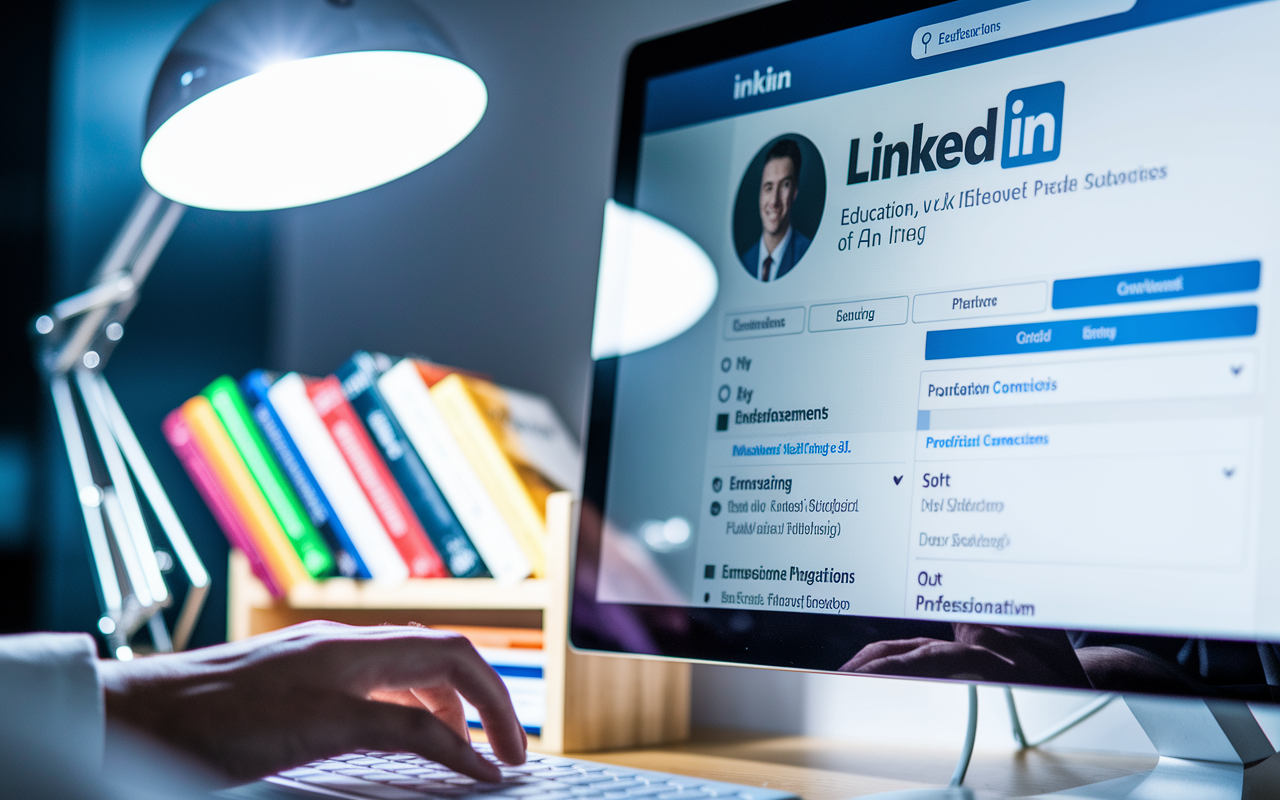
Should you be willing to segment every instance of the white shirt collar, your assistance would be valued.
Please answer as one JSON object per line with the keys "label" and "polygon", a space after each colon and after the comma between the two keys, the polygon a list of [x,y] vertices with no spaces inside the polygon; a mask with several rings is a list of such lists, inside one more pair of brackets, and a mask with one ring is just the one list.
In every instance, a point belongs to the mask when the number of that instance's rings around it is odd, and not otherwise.
{"label": "white shirt collar", "polygon": [[777,268],[779,264],[792,235],[793,226],[789,224],[787,232],[777,246],[772,252],[768,251],[765,242],[763,232],[761,236],[757,269],[757,277],[762,276],[765,257],[772,257],[769,280],[772,280],[777,277]]}

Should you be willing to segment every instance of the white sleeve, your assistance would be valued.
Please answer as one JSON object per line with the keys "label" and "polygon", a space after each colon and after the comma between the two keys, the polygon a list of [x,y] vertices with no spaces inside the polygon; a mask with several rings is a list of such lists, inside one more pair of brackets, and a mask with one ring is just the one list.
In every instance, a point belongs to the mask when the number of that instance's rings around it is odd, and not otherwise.
{"label": "white sleeve", "polygon": [[102,693],[97,672],[97,649],[91,637],[86,634],[37,633],[0,637],[0,739],[55,742],[65,753],[83,757],[96,768],[102,759],[105,721]]}

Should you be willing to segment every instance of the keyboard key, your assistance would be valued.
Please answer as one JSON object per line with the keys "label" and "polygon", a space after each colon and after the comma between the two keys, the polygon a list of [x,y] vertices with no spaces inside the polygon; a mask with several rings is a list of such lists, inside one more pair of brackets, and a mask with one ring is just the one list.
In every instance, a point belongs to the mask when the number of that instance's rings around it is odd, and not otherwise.
{"label": "keyboard key", "polygon": [[700,789],[685,789],[679,791],[662,794],[657,795],[657,800],[703,800],[711,796]]}
{"label": "keyboard key", "polygon": [[352,769],[337,770],[336,774],[351,777],[357,777],[369,781],[380,781],[393,778],[398,777],[395,773],[391,773],[380,770],[365,768],[356,768]]}
{"label": "keyboard key", "polygon": [[565,777],[556,781],[557,783],[571,786],[586,785],[590,784],[616,780],[613,776],[600,773],[594,773],[575,777]]}
{"label": "keyboard key", "polygon": [[366,756],[366,757],[346,762],[354,766],[364,766],[381,765],[385,763],[384,759],[371,757]]}
{"label": "keyboard key", "polygon": [[668,785],[658,784],[660,785],[647,785],[626,791],[627,797],[641,797],[666,793],[671,792],[673,788]]}
{"label": "keyboard key", "polygon": [[343,791],[379,800],[425,800],[420,792],[399,787],[373,783],[367,783],[357,788],[344,788]]}
{"label": "keyboard key", "polygon": [[531,761],[531,763],[515,766],[504,766],[503,769],[514,772],[529,773],[541,771],[545,771],[552,768],[539,761]]}
{"label": "keyboard key", "polygon": [[297,780],[309,776],[321,775],[328,774],[323,771],[308,767],[302,767],[278,773],[283,777],[290,778]]}

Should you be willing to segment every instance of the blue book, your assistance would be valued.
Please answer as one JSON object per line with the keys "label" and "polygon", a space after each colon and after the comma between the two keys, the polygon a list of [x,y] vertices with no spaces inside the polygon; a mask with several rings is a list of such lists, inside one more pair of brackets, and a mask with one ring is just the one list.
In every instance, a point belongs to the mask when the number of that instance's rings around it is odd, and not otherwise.
{"label": "blue book", "polygon": [[359,350],[335,372],[350,403],[365,425],[435,548],[454,577],[491,577],[487,567],[416,451],[412,446],[376,385],[377,378],[391,366],[389,359]]}
{"label": "blue book", "polygon": [[276,377],[262,370],[253,370],[241,382],[241,387],[255,419],[297,493],[311,521],[334,551],[339,573],[347,577],[369,578],[371,575],[354,545],[302,457],[268,398],[268,392]]}

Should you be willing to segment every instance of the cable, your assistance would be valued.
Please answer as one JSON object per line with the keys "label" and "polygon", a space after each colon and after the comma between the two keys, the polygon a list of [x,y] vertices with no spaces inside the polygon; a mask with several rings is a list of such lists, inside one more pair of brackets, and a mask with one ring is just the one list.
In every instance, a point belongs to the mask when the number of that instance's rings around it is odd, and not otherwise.
{"label": "cable", "polygon": [[1059,736],[1100,711],[1118,697],[1115,693],[1100,696],[1092,702],[1065,718],[1033,740],[1029,740],[1024,734],[1011,687],[1005,685],[1004,690],[1009,712],[1013,736],[1017,742],[1020,750],[1024,750],[1036,748]]}
{"label": "cable", "polygon": [[970,764],[976,739],[978,716],[978,695],[976,685],[970,684],[968,688],[968,719],[966,736],[961,755],[949,784],[949,788],[959,788],[963,782]]}

